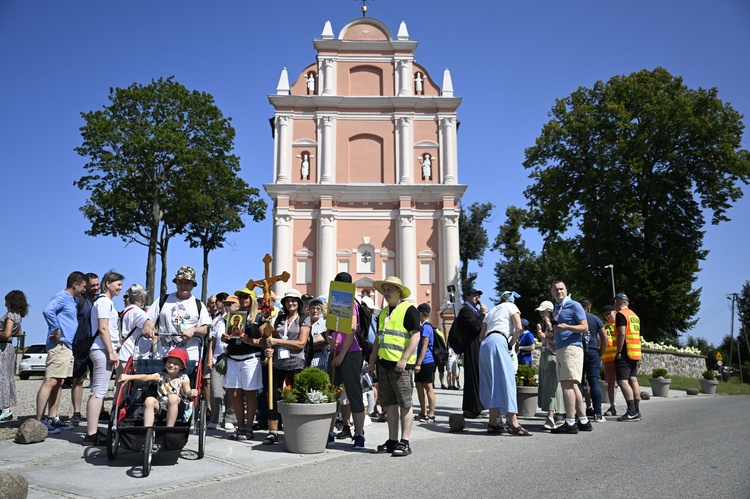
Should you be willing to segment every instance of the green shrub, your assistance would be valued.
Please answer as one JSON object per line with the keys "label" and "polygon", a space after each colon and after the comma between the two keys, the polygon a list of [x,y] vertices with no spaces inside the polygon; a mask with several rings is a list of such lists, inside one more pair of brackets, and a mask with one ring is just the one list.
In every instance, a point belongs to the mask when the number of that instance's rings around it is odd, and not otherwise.
{"label": "green shrub", "polygon": [[295,375],[291,386],[287,385],[281,391],[282,399],[288,403],[313,403],[336,402],[341,391],[341,387],[334,387],[331,383],[328,374],[322,370],[312,366],[304,369],[299,373]]}
{"label": "green shrub", "polygon": [[652,371],[652,378],[660,378],[669,379],[669,375],[667,369],[663,368],[657,368]]}
{"label": "green shrub", "polygon": [[715,379],[715,375],[713,371],[711,370],[707,370],[702,373],[703,380],[704,379],[709,380],[713,380]]}
{"label": "green shrub", "polygon": [[517,386],[537,386],[538,383],[537,370],[534,368],[529,367],[525,365],[519,365],[516,375],[516,382]]}

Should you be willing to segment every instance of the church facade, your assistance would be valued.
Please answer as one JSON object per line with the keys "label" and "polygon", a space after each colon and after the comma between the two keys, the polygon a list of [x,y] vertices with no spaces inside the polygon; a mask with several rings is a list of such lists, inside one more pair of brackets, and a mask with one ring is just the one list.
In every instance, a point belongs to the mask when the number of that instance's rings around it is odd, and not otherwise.
{"label": "church facade", "polygon": [[402,22],[395,39],[386,25],[376,19],[363,17],[348,23],[336,37],[328,21],[320,38],[314,40],[317,58],[292,80],[284,68],[275,94],[268,97],[274,109],[274,182],[263,186],[273,202],[273,274],[289,271],[291,280],[274,284],[277,297],[290,287],[315,296],[327,294],[330,281],[342,270],[351,273],[359,296],[370,295],[380,307],[382,299],[373,287],[373,282],[395,274],[412,290],[411,302],[427,302],[437,311],[448,302],[447,285],[459,286],[458,204],[467,186],[457,184],[457,110],[462,99],[454,97],[450,73],[444,70],[441,87],[413,58],[418,42],[410,40],[406,25]]}

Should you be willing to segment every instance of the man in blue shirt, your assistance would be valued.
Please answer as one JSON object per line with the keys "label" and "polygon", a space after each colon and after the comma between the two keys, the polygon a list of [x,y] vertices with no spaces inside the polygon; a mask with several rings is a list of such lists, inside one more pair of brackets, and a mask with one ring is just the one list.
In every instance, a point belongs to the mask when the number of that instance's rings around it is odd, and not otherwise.
{"label": "man in blue shirt", "polygon": [[607,337],[603,323],[600,318],[591,313],[592,302],[587,299],[581,299],[580,303],[586,314],[588,326],[586,349],[584,353],[584,375],[588,384],[591,401],[593,405],[593,412],[590,414],[587,410],[587,416],[592,415],[595,422],[606,422],[601,411],[601,404],[602,396],[599,381],[601,365],[601,356],[607,345]]}
{"label": "man in blue shirt", "polygon": [[[555,301],[552,324],[556,346],[558,379],[561,385],[566,414],[565,424],[552,429],[551,433],[570,433],[575,434],[581,431],[591,431],[592,427],[586,415],[586,409],[581,392],[576,387],[582,378],[584,353],[583,348],[583,336],[589,330],[585,312],[579,303],[570,299],[565,284],[561,281],[554,281],[551,286],[551,294]],[[577,424],[575,419],[576,411],[580,415]]]}
{"label": "man in blue shirt", "polygon": [[[76,299],[83,293],[86,283],[86,276],[81,272],[75,271],[68,276],[66,288],[54,295],[42,312],[48,325],[48,338],[46,343],[47,355],[45,378],[37,394],[36,418],[46,425],[50,434],[59,433],[61,429],[70,430],[73,426],[62,422],[57,414],[60,398],[61,388],[66,378],[72,376],[74,359],[72,351],[72,345],[78,326]],[[45,409],[48,409],[46,419],[44,415]]]}

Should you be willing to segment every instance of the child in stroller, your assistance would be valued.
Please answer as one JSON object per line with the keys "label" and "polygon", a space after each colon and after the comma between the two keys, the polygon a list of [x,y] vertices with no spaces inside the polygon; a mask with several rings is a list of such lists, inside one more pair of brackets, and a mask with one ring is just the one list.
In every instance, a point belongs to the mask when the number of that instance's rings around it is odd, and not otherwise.
{"label": "child in stroller", "polygon": [[174,427],[179,413],[182,411],[187,419],[192,410],[192,398],[198,396],[198,390],[191,388],[189,377],[185,374],[179,374],[185,369],[188,359],[188,352],[182,348],[172,348],[164,359],[165,369],[162,373],[144,374],[120,374],[120,382],[132,381],[152,383],[156,385],[149,389],[144,404],[143,427],[153,427],[156,414],[166,417],[166,427]]}

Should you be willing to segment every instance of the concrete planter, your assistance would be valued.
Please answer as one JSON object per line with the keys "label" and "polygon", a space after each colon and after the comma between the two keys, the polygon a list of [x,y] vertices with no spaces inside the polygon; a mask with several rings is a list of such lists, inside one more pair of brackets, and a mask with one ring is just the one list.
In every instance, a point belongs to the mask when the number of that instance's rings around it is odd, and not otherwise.
{"label": "concrete planter", "polygon": [[718,380],[710,380],[701,378],[700,381],[701,388],[701,392],[705,394],[715,395],[718,384]]}
{"label": "concrete planter", "polygon": [[311,404],[306,404],[278,402],[278,411],[282,416],[286,450],[291,453],[304,454],[321,453],[325,451],[331,422],[336,415],[337,403]]}
{"label": "concrete planter", "polygon": [[536,414],[538,399],[538,386],[517,386],[517,397],[518,415],[524,417],[532,417]]}
{"label": "concrete planter", "polygon": [[607,382],[603,380],[599,381],[600,386],[602,401],[601,399],[602,404],[610,404],[609,396],[608,391],[608,386],[609,386]]}
{"label": "concrete planter", "polygon": [[667,378],[648,378],[652,391],[652,395],[658,397],[668,397],[671,379]]}

